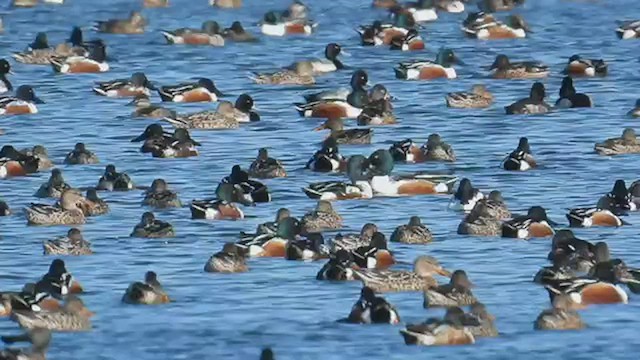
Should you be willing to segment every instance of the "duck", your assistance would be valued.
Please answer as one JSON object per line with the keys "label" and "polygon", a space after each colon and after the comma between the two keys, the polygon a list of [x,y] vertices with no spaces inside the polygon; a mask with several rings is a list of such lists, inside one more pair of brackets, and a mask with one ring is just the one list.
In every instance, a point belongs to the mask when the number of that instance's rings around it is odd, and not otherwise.
{"label": "duck", "polygon": [[623,40],[635,38],[640,38],[640,20],[632,20],[628,21],[618,21],[618,27],[616,30],[616,34],[619,39]]}
{"label": "duck", "polygon": [[74,73],[100,73],[109,71],[110,67],[106,60],[106,45],[100,40],[95,40],[89,48],[88,55],[55,56],[51,58],[50,63],[54,71],[54,72],[63,74]]}
{"label": "duck", "polygon": [[4,343],[11,344],[18,342],[27,342],[31,343],[31,347],[28,349],[7,348],[0,350],[0,358],[10,360],[42,360],[46,359],[46,354],[50,344],[51,338],[51,331],[47,329],[34,329],[21,335],[13,336],[2,336],[1,338]]}
{"label": "duck", "polygon": [[416,22],[428,22],[437,20],[438,18],[434,2],[429,0],[418,0],[415,2],[411,2],[406,4],[406,5],[402,10],[406,11],[410,14],[412,19]]}
{"label": "duck", "polygon": [[575,304],[569,295],[561,294],[555,296],[552,306],[552,308],[543,310],[536,319],[534,323],[534,330],[579,330],[585,328],[586,325],[577,311],[574,310]]}
{"label": "duck", "polygon": [[634,192],[637,190],[638,182],[633,183],[627,188],[624,180],[620,179],[616,180],[612,189],[609,193],[606,194],[610,201],[610,205],[612,206],[615,213],[622,213],[630,211],[638,211],[638,206]]}
{"label": "duck", "polygon": [[98,157],[91,151],[87,149],[84,143],[79,142],[75,144],[74,149],[65,156],[63,163],[69,165],[74,165],[95,164],[99,163]]}
{"label": "duck", "polygon": [[140,72],[137,72],[132,74],[129,79],[120,79],[104,82],[98,82],[94,88],[92,89],[96,94],[108,97],[134,97],[140,94],[150,96],[150,90],[155,90],[155,88],[149,81],[144,73]]}
{"label": "duck", "polygon": [[0,59],[0,94],[5,93],[11,91],[13,91],[13,87],[10,81],[6,78],[7,74],[12,74],[11,69],[11,67],[8,61],[4,59]]}
{"label": "duck", "polygon": [[328,43],[325,48],[325,59],[316,59],[296,62],[288,67],[290,69],[298,69],[302,63],[306,63],[309,68],[310,66],[313,75],[320,75],[338,71],[344,69],[344,65],[338,58],[342,51],[342,47],[336,43]]}
{"label": "duck", "polygon": [[504,39],[509,39],[526,38],[527,33],[531,31],[528,25],[520,15],[512,15],[507,18],[506,23],[496,21],[472,27],[463,27],[463,30],[467,36],[483,40]]}
{"label": "duck", "polygon": [[537,167],[537,164],[531,152],[529,142],[527,137],[521,137],[518,144],[517,148],[508,155],[503,161],[502,166],[505,170],[510,171],[526,171]]}
{"label": "duck", "polygon": [[231,273],[247,272],[249,270],[246,261],[245,255],[242,249],[241,249],[233,243],[225,243],[221,251],[217,252],[210,257],[205,265],[204,270],[206,272]]}
{"label": "duck", "polygon": [[135,105],[136,109],[132,112],[131,116],[135,118],[143,117],[160,119],[167,118],[175,118],[177,115],[175,111],[165,108],[161,106],[152,104],[148,95],[142,94],[137,94],[133,99],[128,105]]}
{"label": "duck", "polygon": [[144,33],[147,21],[139,11],[132,11],[127,19],[112,19],[104,21],[96,21],[93,29],[98,32],[102,33],[121,34],[140,34]]}
{"label": "duck", "polygon": [[421,147],[417,145],[412,139],[408,138],[400,141],[395,142],[390,146],[389,151],[392,155],[393,159],[397,162],[412,163],[421,163],[425,161],[425,155]]}
{"label": "duck", "polygon": [[564,70],[563,73],[570,76],[585,76],[589,77],[598,76],[603,76],[607,75],[608,69],[608,64],[604,60],[600,59],[585,59],[580,56],[576,54],[571,56],[568,61],[567,65]]}
{"label": "duck", "polygon": [[34,195],[35,197],[42,198],[59,198],[64,191],[71,188],[64,180],[61,170],[57,168],[55,168],[51,171],[51,175],[47,182],[41,185]]}
{"label": "duck", "polygon": [[388,303],[384,298],[376,296],[374,290],[366,286],[361,289],[360,299],[353,305],[351,311],[346,320],[347,323],[362,324],[390,324],[394,325],[400,322],[400,317],[395,307]]}
{"label": "duck", "polygon": [[504,222],[502,226],[502,236],[510,238],[519,238],[523,239],[541,237],[547,237],[555,234],[553,227],[558,225],[549,219],[548,218],[545,209],[539,206],[533,206],[528,211],[527,215],[521,216],[517,216],[510,220]]}
{"label": "duck", "polygon": [[373,0],[372,5],[372,7],[376,8],[389,9],[398,6],[399,4],[397,0]]}
{"label": "duck", "polygon": [[9,216],[13,213],[12,212],[6,201],[0,200],[0,216]]}
{"label": "duck", "polygon": [[362,247],[370,246],[373,235],[378,232],[378,227],[373,222],[364,224],[359,233],[350,234],[346,234],[338,233],[332,241],[332,252],[335,252],[339,250],[345,250],[352,251]]}
{"label": "duck", "polygon": [[494,190],[489,193],[487,197],[481,199],[476,202],[476,206],[480,203],[484,204],[484,209],[480,209],[480,215],[488,217],[495,219],[500,220],[511,218],[511,213],[509,210],[507,205],[504,200],[502,193],[498,190]]}
{"label": "duck", "polygon": [[96,187],[97,190],[114,191],[128,191],[134,189],[134,184],[128,174],[122,173],[117,172],[115,165],[110,164],[105,167],[104,173],[100,178]]}
{"label": "duck", "polygon": [[242,202],[246,202],[246,205],[250,205],[254,203],[265,203],[271,201],[271,196],[266,185],[258,181],[249,178],[249,174],[238,165],[233,165],[230,175],[223,178],[221,184],[228,183],[241,190],[242,190],[242,201],[234,199],[233,201]]}
{"label": "duck", "polygon": [[291,211],[287,208],[280,208],[276,213],[274,221],[269,221],[258,225],[256,229],[256,234],[247,234],[241,231],[241,237],[244,237],[246,235],[253,236],[253,237],[264,234],[276,234],[279,222],[286,218],[291,217]]}
{"label": "duck", "polygon": [[458,307],[453,307],[447,309],[444,319],[431,318],[420,324],[408,324],[405,329],[399,331],[404,339],[406,345],[434,346],[475,344],[475,338],[468,326],[465,326],[465,323],[477,326],[477,321],[470,323],[466,317],[464,311]]}
{"label": "duck", "polygon": [[436,7],[439,10],[451,13],[460,13],[464,12],[465,8],[464,4],[465,0],[438,0],[434,2]]}
{"label": "duck", "polygon": [[169,0],[144,0],[142,5],[146,8],[151,8],[168,7],[169,5]]}
{"label": "duck", "polygon": [[130,285],[123,296],[122,301],[123,303],[145,305],[152,305],[165,304],[171,302],[171,300],[158,280],[157,274],[152,271],[146,272],[144,282],[135,282]]}
{"label": "duck", "polygon": [[369,92],[369,102],[363,107],[361,112],[356,119],[359,126],[371,126],[395,124],[398,121],[393,113],[393,106],[391,102],[392,98],[384,85],[380,84],[375,84]]}
{"label": "duck", "polygon": [[183,158],[199,156],[199,152],[197,147],[202,145],[197,140],[192,139],[187,129],[183,128],[176,128],[170,138],[166,139],[167,141],[163,144],[158,143],[159,148],[151,152],[153,157],[166,158]]}
{"label": "duck", "polygon": [[92,187],[87,189],[86,194],[84,201],[84,206],[83,210],[86,216],[96,216],[103,215],[109,212],[109,206],[106,201],[105,201],[98,196],[96,188]]}
{"label": "duck", "polygon": [[214,102],[218,101],[218,98],[224,95],[218,90],[213,81],[207,78],[201,78],[196,81],[198,82],[188,83],[182,83],[177,85],[163,86],[158,89],[158,92],[163,102]]}
{"label": "duck", "polygon": [[242,7],[242,4],[243,0],[209,0],[209,4],[212,6],[222,8],[238,8]]}
{"label": "duck", "polygon": [[296,19],[288,19],[281,13],[274,11],[269,11],[264,16],[260,26],[261,32],[266,35],[271,36],[276,36],[280,37],[288,35],[311,35],[316,29],[318,24],[308,20],[300,18]]}
{"label": "duck", "polygon": [[84,255],[89,255],[93,254],[91,247],[91,243],[84,239],[80,230],[76,228],[72,228],[68,232],[66,236],[44,241],[43,246],[45,255],[71,255],[75,256]]}
{"label": "duck", "polygon": [[0,115],[11,115],[34,114],[39,113],[36,104],[42,104],[45,102],[36,96],[33,88],[28,85],[21,85],[16,89],[15,96],[0,96]]}
{"label": "duck", "polygon": [[296,236],[300,234],[300,223],[295,217],[288,217],[281,220],[278,224],[277,230],[275,234],[265,234],[259,235],[253,238],[244,239],[236,244],[251,257],[275,257],[282,258],[286,256],[287,242],[296,240]]}
{"label": "duck", "polygon": [[611,199],[606,196],[600,198],[596,206],[595,207],[577,208],[570,209],[566,216],[569,222],[569,227],[584,227],[603,226],[618,227],[627,224],[618,215],[613,212],[613,205]]}
{"label": "duck", "polygon": [[53,162],[49,158],[47,149],[42,145],[35,145],[30,148],[21,149],[21,153],[27,157],[32,156],[38,159],[38,171],[46,170],[54,167]]}
{"label": "duck", "polygon": [[608,304],[624,304],[628,303],[628,294],[617,283],[622,281],[618,270],[614,267],[608,265],[599,268],[598,277],[584,277],[558,281],[554,284],[546,284],[553,302],[557,296],[564,294],[569,296],[577,304],[583,307],[591,305]]}
{"label": "duck", "polygon": [[421,219],[417,216],[412,216],[409,220],[408,224],[399,226],[393,232],[390,237],[390,242],[398,242],[408,244],[425,244],[433,242],[433,234],[429,228],[422,224]]}
{"label": "duck", "polygon": [[279,178],[288,176],[284,167],[280,161],[274,158],[269,157],[268,149],[264,148],[260,148],[258,152],[257,158],[250,164],[248,172],[251,177],[262,179]]}
{"label": "duck", "polygon": [[14,52],[12,55],[16,61],[24,64],[41,65],[50,65],[52,58],[57,56],[61,57],[76,56],[87,56],[88,54],[86,47],[91,43],[84,43],[82,31],[78,26],[72,29],[71,35],[67,42],[58,45],[54,48],[49,46],[46,33],[37,33],[35,41],[28,46],[23,52]]}
{"label": "duck", "polygon": [[338,229],[342,227],[342,217],[333,208],[330,201],[324,200],[318,200],[318,201],[314,210],[307,213],[301,218],[301,229],[302,233],[310,233],[319,232],[332,229]]}
{"label": "duck", "polygon": [[344,167],[345,159],[339,152],[337,141],[333,138],[329,136],[322,144],[322,148],[314,153],[314,154],[308,161],[305,167],[313,171],[320,172],[340,172]]}
{"label": "duck", "polygon": [[390,267],[396,263],[392,253],[389,251],[386,237],[381,232],[376,232],[371,236],[371,240],[368,245],[362,246],[352,251],[351,252],[353,256],[355,264],[360,268],[365,269],[375,269],[382,270]]}
{"label": "duck", "polygon": [[468,278],[467,273],[463,270],[457,270],[452,273],[449,284],[442,285],[435,287],[424,289],[424,308],[441,306],[445,307],[458,306],[464,306],[471,305],[478,302],[476,298],[473,294],[470,289],[473,285]]}
{"label": "duck", "polygon": [[549,67],[537,61],[515,62],[511,62],[507,56],[503,54],[498,54],[489,69],[492,72],[491,77],[498,79],[515,79],[513,78],[528,79],[533,78],[535,79],[548,77],[549,73]]}
{"label": "duck", "polygon": [[19,292],[11,292],[5,291],[0,294],[0,316],[7,317],[11,315],[13,311],[31,311],[36,312],[44,310],[55,310],[61,307],[60,303],[47,292],[48,286],[43,282],[39,282],[37,283],[26,283]]}
{"label": "duck", "polygon": [[396,78],[407,80],[428,80],[440,78],[453,79],[457,78],[457,74],[452,65],[461,62],[455,55],[453,51],[449,49],[441,49],[434,61],[427,60],[423,61],[401,62],[398,67],[394,68]]}
{"label": "duck", "polygon": [[349,158],[346,165],[349,181],[327,181],[309,184],[301,190],[310,198],[322,200],[339,200],[362,199],[368,199],[373,197],[373,190],[366,174],[368,165],[368,161],[363,155],[354,155]]}
{"label": "duck", "polygon": [[510,105],[505,107],[505,111],[507,115],[518,114],[543,114],[551,111],[551,106],[544,101],[546,94],[545,89],[543,84],[539,82],[535,82],[531,88],[529,97],[521,99]]}
{"label": "duck", "polygon": [[235,104],[225,101],[220,102],[216,111],[207,111],[194,113],[183,115],[179,115],[175,118],[164,118],[175,127],[205,129],[232,128],[237,128],[240,123],[254,122],[260,120],[260,116],[254,109],[254,100],[249,94],[241,94],[236,100]]}
{"label": "duck", "polygon": [[259,41],[251,33],[247,32],[239,21],[234,21],[230,27],[225,29],[222,34],[225,39],[229,39],[235,42],[254,42]]}
{"label": "duck", "polygon": [[33,312],[17,311],[13,312],[12,317],[22,328],[29,329],[46,329],[56,331],[70,332],[83,331],[89,331],[92,327],[90,318],[94,314],[87,309],[81,299],[74,295],[67,296],[67,298],[61,310]]}
{"label": "duck", "polygon": [[315,77],[313,75],[313,67],[311,63],[305,62],[298,62],[293,69],[284,69],[270,73],[253,73],[249,78],[257,84],[286,85],[312,85],[316,83]]}
{"label": "duck", "polygon": [[450,209],[459,211],[463,211],[467,212],[472,210],[475,207],[476,203],[485,197],[483,193],[478,189],[473,187],[470,180],[468,178],[464,178],[460,180],[457,190],[450,202],[449,207]]}
{"label": "duck", "polygon": [[631,128],[625,128],[621,137],[611,138],[600,143],[596,143],[594,149],[600,155],[610,156],[624,154],[629,154],[640,153],[640,142],[637,140],[635,130]]}
{"label": "duck", "polygon": [[39,282],[36,285],[36,290],[47,292],[55,298],[60,299],[71,294],[78,294],[83,292],[83,288],[80,284],[67,269],[65,262],[61,259],[54,259],[51,263],[47,273],[43,275]]}
{"label": "duck", "polygon": [[225,45],[225,41],[222,35],[219,24],[215,21],[204,21],[200,29],[183,28],[172,31],[161,31],[161,33],[165,38],[168,44],[204,45],[220,47]]}
{"label": "duck", "polygon": [[479,7],[481,11],[492,12],[503,11],[507,11],[511,10],[516,6],[521,5],[525,0],[483,0],[478,3],[478,7]]}
{"label": "duck", "polygon": [[43,204],[32,203],[30,206],[25,208],[25,215],[29,225],[75,225],[84,224],[86,221],[84,213],[84,197],[76,189],[67,189],[62,194],[59,202],[60,206],[54,206]]}
{"label": "duck", "polygon": [[330,134],[329,137],[335,139],[338,144],[370,144],[373,134],[373,130],[369,129],[356,129],[358,128],[344,130],[344,121],[339,118],[332,118],[326,120],[323,124],[315,128],[314,131],[330,130]]}
{"label": "duck", "polygon": [[129,237],[150,238],[166,238],[175,236],[175,231],[173,227],[170,223],[156,219],[152,212],[145,212],[142,216],[140,221],[134,228]]}
{"label": "duck", "polygon": [[409,29],[406,35],[399,35],[392,38],[390,46],[390,50],[412,51],[423,50],[425,49],[425,44],[423,40],[416,29]]}
{"label": "duck", "polygon": [[491,211],[487,202],[483,201],[484,199],[477,202],[473,209],[465,217],[458,226],[457,233],[462,235],[483,236],[502,236],[502,225],[501,221],[491,216],[486,215]]}
{"label": "duck", "polygon": [[561,268],[566,268],[573,271],[583,272],[588,273],[595,264],[597,246],[588,241],[577,238],[571,230],[567,229],[557,230],[557,233],[553,236],[551,249],[547,257],[548,260],[552,261],[554,270],[564,270]]}
{"label": "duck", "polygon": [[449,278],[452,274],[439,264],[438,260],[431,256],[421,255],[414,260],[413,271],[384,270],[372,269],[363,269],[353,270],[355,278],[363,282],[365,286],[372,288],[377,292],[407,292],[422,291],[427,288],[437,286],[437,280],[432,276],[438,274]]}
{"label": "duck", "polygon": [[481,84],[477,84],[472,86],[471,90],[468,92],[452,92],[447,94],[445,98],[447,106],[451,108],[486,108],[491,106],[493,102],[493,96],[486,86]]}
{"label": "duck", "polygon": [[559,98],[557,101],[555,106],[558,108],[567,108],[590,107],[594,107],[593,102],[590,96],[582,93],[577,93],[573,85],[573,79],[569,76],[563,77],[561,88],[559,92]]}
{"label": "duck", "polygon": [[304,104],[299,103],[295,104],[295,107],[302,117],[327,118],[355,118],[359,116],[363,107],[369,102],[369,96],[365,88],[368,81],[368,74],[363,70],[356,70],[352,75],[350,83],[352,91],[348,93],[345,98],[336,99],[335,92],[309,95],[305,97],[308,102]]}
{"label": "duck", "polygon": [[441,136],[437,133],[433,133],[428,136],[427,142],[423,145],[421,149],[424,154],[424,161],[435,161],[456,162],[456,156],[452,146],[442,140]]}
{"label": "duck", "polygon": [[640,117],[640,99],[637,99],[634,108],[630,110],[627,114],[628,116],[635,117]]}
{"label": "duck", "polygon": [[8,177],[23,176],[37,172],[39,167],[39,158],[23,154],[19,152],[11,145],[4,145],[0,151],[0,180]]}
{"label": "duck", "polygon": [[145,141],[139,150],[143,153],[162,154],[171,140],[172,136],[167,132],[163,128],[160,124],[155,123],[147,126],[142,134],[131,140],[131,142],[138,142]]}
{"label": "duck", "polygon": [[159,178],[153,180],[150,188],[145,192],[143,201],[142,202],[144,205],[160,209],[171,208],[177,207],[175,208],[183,207],[176,193],[169,189],[168,185],[164,179]]}
{"label": "duck", "polygon": [[[470,311],[466,314],[470,321],[464,325],[475,337],[495,337],[499,335],[498,331],[495,325],[495,317],[489,313],[485,305],[479,302],[476,302],[470,306]],[[478,325],[469,323],[476,321],[477,321]]]}
{"label": "duck", "polygon": [[330,252],[329,260],[318,272],[316,276],[316,280],[344,281],[349,280],[353,280],[353,267],[355,266],[352,254],[348,251],[340,248],[339,250]]}
{"label": "duck", "polygon": [[324,238],[321,233],[308,233],[304,239],[289,240],[285,247],[285,254],[284,259],[289,260],[316,261],[322,259],[330,258],[330,251],[324,242]]}
{"label": "duck", "polygon": [[230,183],[221,183],[216,190],[216,198],[200,200],[193,200],[190,205],[191,215],[192,219],[223,220],[235,220],[244,218],[244,212],[237,206],[233,203],[245,198],[242,190]]}

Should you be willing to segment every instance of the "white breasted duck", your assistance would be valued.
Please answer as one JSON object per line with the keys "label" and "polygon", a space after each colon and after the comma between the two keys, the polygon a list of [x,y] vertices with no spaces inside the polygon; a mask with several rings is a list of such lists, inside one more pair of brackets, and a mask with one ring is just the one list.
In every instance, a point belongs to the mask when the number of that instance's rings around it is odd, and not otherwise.
{"label": "white breasted duck", "polygon": [[521,99],[510,105],[505,107],[506,114],[543,114],[551,111],[551,106],[544,101],[546,94],[543,83],[537,82],[532,85],[529,97]]}
{"label": "white breasted duck", "polygon": [[600,198],[596,206],[595,207],[579,208],[572,208],[566,215],[567,218],[571,227],[582,227],[603,226],[618,227],[626,224],[614,211],[612,198],[605,196]]}
{"label": "white breasted duck", "polygon": [[559,98],[556,102],[555,106],[559,108],[567,108],[590,107],[594,107],[593,102],[590,96],[582,93],[577,93],[573,85],[573,80],[569,75],[563,78],[561,87],[559,91]]}
{"label": "white breasted duck", "polygon": [[213,81],[207,78],[201,78],[196,81],[198,82],[186,83],[182,83],[177,85],[163,86],[158,89],[158,92],[162,101],[169,102],[213,102],[218,101],[218,98],[224,95],[218,90]]}
{"label": "white breasted duck", "polygon": [[413,80],[428,80],[440,78],[453,79],[457,77],[456,71],[452,66],[457,63],[461,63],[452,50],[448,49],[441,49],[434,61],[427,60],[423,61],[401,62],[394,70],[398,79]]}
{"label": "white breasted duck", "polygon": [[330,137],[324,141],[320,150],[316,151],[306,164],[306,168],[318,172],[338,172],[344,170],[344,166],[346,165],[346,160],[339,152],[337,142],[334,138]]}
{"label": "white breasted duck", "polygon": [[449,204],[449,208],[453,210],[464,211],[471,211],[474,207],[478,201],[484,198],[484,196],[480,190],[473,187],[470,180],[464,177],[459,183],[458,189],[454,195]]}
{"label": "white breasted duck", "polygon": [[545,209],[539,206],[533,206],[528,211],[527,215],[521,216],[517,216],[510,220],[504,222],[502,226],[502,236],[509,238],[519,238],[523,239],[541,237],[547,237],[555,234],[553,227],[558,225],[549,219],[548,218]]}
{"label": "white breasted duck", "polygon": [[14,96],[0,96],[0,115],[10,115],[33,114],[38,113],[38,109],[35,104],[41,104],[45,103],[36,96],[33,88],[28,85],[22,85],[17,88]]}
{"label": "white breasted duck", "polygon": [[355,155],[350,157],[347,163],[347,174],[349,178],[350,182],[340,181],[329,181],[309,184],[303,190],[307,196],[313,199],[332,200],[367,199],[373,197],[373,191],[366,175],[368,167],[368,161],[363,155]]}
{"label": "white breasted duck", "polygon": [[343,99],[335,97],[335,94],[328,95],[323,93],[311,95],[307,97],[308,103],[304,104],[295,104],[297,109],[301,116],[307,117],[324,118],[355,118],[362,112],[362,108],[368,103],[369,97],[365,87],[368,82],[368,74],[363,70],[358,70],[353,73],[350,81],[351,87],[351,92]]}
{"label": "white breasted duck", "polygon": [[97,83],[93,90],[96,94],[109,97],[134,97],[137,95],[143,94],[149,96],[150,94],[150,90],[155,90],[155,88],[149,81],[144,73],[140,72],[136,72],[128,79],[118,79],[110,81]]}
{"label": "white breasted duck", "polygon": [[604,60],[600,59],[587,59],[583,58],[579,55],[572,55],[569,59],[567,65],[564,70],[564,74],[571,76],[585,76],[589,77],[598,76],[603,76],[607,75],[608,69],[608,65]]}
{"label": "white breasted duck", "polygon": [[347,319],[343,320],[346,322],[358,324],[390,324],[394,325],[400,323],[400,318],[396,309],[382,297],[376,296],[374,290],[365,286],[361,291],[360,297],[356,303],[353,306]]}
{"label": "white breasted duck", "polygon": [[519,141],[517,148],[508,155],[503,161],[502,166],[505,170],[512,171],[526,171],[533,168],[537,167],[537,164],[531,153],[530,144],[529,146],[528,138],[522,137]]}

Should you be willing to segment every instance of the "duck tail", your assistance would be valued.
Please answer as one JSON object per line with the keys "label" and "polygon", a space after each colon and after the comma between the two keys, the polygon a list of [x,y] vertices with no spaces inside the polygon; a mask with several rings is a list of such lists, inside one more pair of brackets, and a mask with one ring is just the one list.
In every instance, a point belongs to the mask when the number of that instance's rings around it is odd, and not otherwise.
{"label": "duck tail", "polygon": [[177,128],[188,128],[188,122],[183,119],[182,119],[177,116],[173,117],[166,117],[162,118],[162,120],[167,122]]}
{"label": "duck tail", "polygon": [[313,199],[317,199],[321,198],[322,194],[322,193],[319,192],[312,189],[308,187],[306,187],[302,188],[302,190],[309,198]]}
{"label": "duck tail", "polygon": [[62,58],[57,57],[53,57],[50,59],[50,63],[52,67],[55,72],[61,72],[62,68],[64,64],[64,59]]}
{"label": "duck tail", "polygon": [[175,44],[179,42],[178,40],[177,42],[177,36],[173,33],[169,31],[167,31],[161,30],[160,32],[164,37],[166,40],[168,44]]}
{"label": "duck tail", "polygon": [[399,64],[399,66],[395,68],[394,69],[395,75],[397,79],[407,79],[407,69],[401,64]]}
{"label": "duck tail", "polygon": [[103,96],[107,96],[107,93],[103,88],[99,87],[95,87],[91,89],[97,94]]}
{"label": "duck tail", "polygon": [[163,87],[160,87],[157,91],[161,99],[161,101],[166,102],[171,102],[173,101],[173,97],[171,94],[167,93]]}

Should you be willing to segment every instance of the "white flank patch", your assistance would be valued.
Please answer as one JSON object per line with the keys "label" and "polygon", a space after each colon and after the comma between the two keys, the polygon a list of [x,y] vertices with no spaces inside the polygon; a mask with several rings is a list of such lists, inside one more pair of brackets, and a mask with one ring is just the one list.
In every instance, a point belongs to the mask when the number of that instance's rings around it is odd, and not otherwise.
{"label": "white flank patch", "polygon": [[281,24],[274,24],[276,25],[268,24],[262,24],[261,27],[261,32],[266,35],[273,36],[282,36],[286,35],[286,27],[284,23],[279,23]]}

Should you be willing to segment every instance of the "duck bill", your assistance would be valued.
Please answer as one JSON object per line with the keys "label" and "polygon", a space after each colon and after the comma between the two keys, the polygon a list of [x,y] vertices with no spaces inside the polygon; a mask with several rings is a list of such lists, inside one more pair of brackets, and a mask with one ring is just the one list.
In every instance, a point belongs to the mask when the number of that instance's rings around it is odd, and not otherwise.
{"label": "duck bill", "polygon": [[45,102],[39,98],[38,97],[34,97],[32,101],[33,103],[38,104],[44,104]]}
{"label": "duck bill", "polygon": [[546,222],[552,227],[559,227],[560,225],[560,224],[556,222],[549,219],[546,219]]}
{"label": "duck bill", "polygon": [[318,132],[326,129],[326,126],[323,124],[313,129],[313,131],[314,131]]}
{"label": "duck bill", "polygon": [[441,267],[436,270],[436,273],[443,276],[448,277],[450,278],[452,274],[451,273],[451,272]]}
{"label": "duck bill", "polygon": [[142,134],[135,138],[130,141],[132,142],[140,142],[147,139],[148,137],[146,133],[142,133]]}
{"label": "duck bill", "polygon": [[221,91],[216,88],[215,89],[214,87],[213,92],[217,97],[223,97],[225,96]]}

